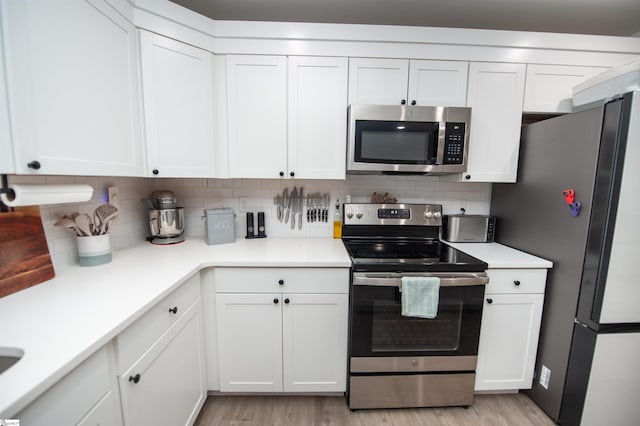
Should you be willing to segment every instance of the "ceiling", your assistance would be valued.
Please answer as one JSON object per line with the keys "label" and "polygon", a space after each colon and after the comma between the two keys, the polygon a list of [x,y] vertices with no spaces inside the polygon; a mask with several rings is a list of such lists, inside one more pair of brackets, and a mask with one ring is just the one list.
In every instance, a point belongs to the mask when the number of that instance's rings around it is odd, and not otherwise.
{"label": "ceiling", "polygon": [[622,36],[640,36],[640,0],[170,0],[176,3],[216,20],[342,23],[489,29]]}

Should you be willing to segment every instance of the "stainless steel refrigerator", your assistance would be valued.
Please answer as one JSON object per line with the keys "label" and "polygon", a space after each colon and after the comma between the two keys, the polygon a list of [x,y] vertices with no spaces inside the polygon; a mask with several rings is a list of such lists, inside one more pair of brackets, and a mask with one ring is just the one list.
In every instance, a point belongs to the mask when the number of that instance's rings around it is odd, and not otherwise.
{"label": "stainless steel refrigerator", "polygon": [[491,214],[497,217],[496,242],[554,261],[548,277],[533,387],[526,392],[550,417],[562,425],[625,425],[640,424],[640,92],[632,92],[573,113],[542,121],[523,127],[517,184],[493,184]]}

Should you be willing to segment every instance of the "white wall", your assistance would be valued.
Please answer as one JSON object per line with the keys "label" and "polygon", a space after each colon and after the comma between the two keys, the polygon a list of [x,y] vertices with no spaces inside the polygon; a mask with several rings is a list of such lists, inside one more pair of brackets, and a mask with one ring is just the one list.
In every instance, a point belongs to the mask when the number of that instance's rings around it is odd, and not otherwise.
{"label": "white wall", "polygon": [[373,192],[383,193],[387,192],[401,202],[442,204],[445,215],[458,213],[463,206],[471,214],[488,214],[490,209],[491,184],[443,182],[437,177],[407,176],[376,176],[362,175],[348,176],[347,181],[231,179],[177,179],[57,176],[12,176],[8,177],[10,183],[85,183],[94,187],[94,195],[91,201],[83,204],[66,204],[41,206],[42,219],[54,266],[58,268],[77,264],[75,239],[71,231],[52,226],[63,212],[70,214],[76,211],[91,214],[96,207],[107,200],[107,189],[111,186],[118,186],[120,195],[121,212],[117,223],[112,226],[112,243],[115,251],[143,243],[148,233],[147,213],[140,199],[147,198],[154,189],[166,189],[175,192],[179,206],[185,207],[186,235],[187,239],[204,239],[205,230],[202,218],[205,208],[232,207],[236,213],[236,238],[245,238],[245,211],[265,211],[267,237],[332,237],[332,223],[303,223],[303,229],[291,229],[289,225],[276,221],[276,209],[272,199],[286,188],[303,187],[305,193],[318,192],[329,192],[331,196],[331,218],[334,211],[333,206],[337,198],[343,203],[345,195],[350,194],[353,202],[368,202]]}

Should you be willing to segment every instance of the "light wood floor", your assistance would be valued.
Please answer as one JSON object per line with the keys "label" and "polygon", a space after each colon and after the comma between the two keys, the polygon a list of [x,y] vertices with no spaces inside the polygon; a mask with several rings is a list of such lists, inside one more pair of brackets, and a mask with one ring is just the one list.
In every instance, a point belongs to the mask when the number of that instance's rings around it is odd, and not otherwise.
{"label": "light wood floor", "polygon": [[196,422],[196,426],[239,425],[272,425],[309,426],[313,425],[406,426],[420,425],[429,426],[501,426],[552,425],[556,424],[523,393],[496,395],[476,395],[473,405],[467,409],[463,408],[440,408],[360,410],[350,412],[344,397],[324,396],[209,396]]}

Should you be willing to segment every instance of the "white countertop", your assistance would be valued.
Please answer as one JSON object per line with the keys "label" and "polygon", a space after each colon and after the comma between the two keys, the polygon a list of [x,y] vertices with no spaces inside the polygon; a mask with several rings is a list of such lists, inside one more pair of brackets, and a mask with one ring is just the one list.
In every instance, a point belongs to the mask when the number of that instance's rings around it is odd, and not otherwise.
{"label": "white countertop", "polygon": [[[94,267],[70,267],[57,271],[54,279],[0,299],[0,347],[16,347],[25,351],[20,361],[0,376],[0,418],[8,418],[16,414],[52,385],[127,327],[192,275],[207,267],[350,267],[351,262],[341,240],[325,238],[267,238],[250,240],[238,239],[235,243],[210,246],[196,239],[169,246],[160,246],[143,243],[130,249],[114,251],[112,263]],[[498,244],[447,243],[488,263],[490,268],[548,268],[552,266],[550,262]]]}
{"label": "white countertop", "polygon": [[22,409],[86,358],[113,338],[193,274],[206,267],[221,266],[266,267],[349,267],[351,262],[341,241],[327,238],[267,238],[250,240],[240,239],[231,244],[208,246],[203,241],[194,239],[177,245],[161,246],[144,243],[127,250],[114,251],[112,263],[93,267],[70,267],[57,271],[54,279],[0,299],[0,347],[16,347],[24,350],[23,358],[0,376],[0,418],[10,418]]}
{"label": "white countertop", "polygon": [[550,268],[553,266],[552,262],[526,253],[498,243],[452,243],[444,241],[445,243],[472,256],[484,261],[488,264],[489,268]]}

